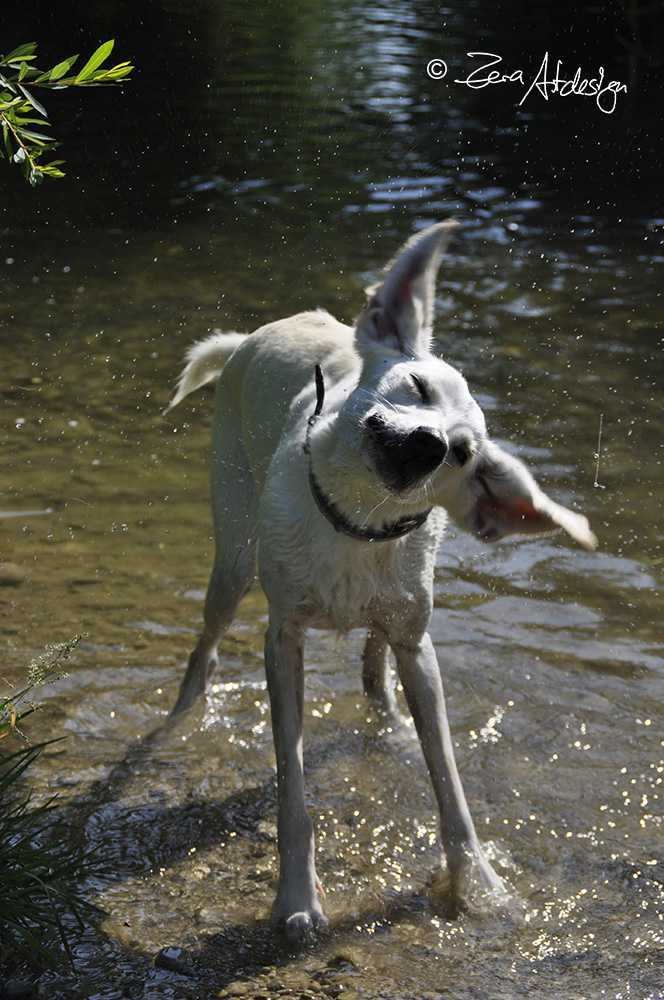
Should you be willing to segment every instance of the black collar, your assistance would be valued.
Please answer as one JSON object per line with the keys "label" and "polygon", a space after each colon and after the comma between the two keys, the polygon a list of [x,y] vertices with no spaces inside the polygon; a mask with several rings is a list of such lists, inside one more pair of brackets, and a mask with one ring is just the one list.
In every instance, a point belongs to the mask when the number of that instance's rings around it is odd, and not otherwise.
{"label": "black collar", "polygon": [[310,450],[310,434],[312,426],[320,415],[324,400],[324,384],[321,366],[317,364],[315,368],[315,378],[317,398],[315,411],[308,421],[304,450],[309,458],[308,476],[311,493],[319,509],[323,515],[336,530],[354,539],[364,541],[388,541],[400,538],[421,526],[427,519],[433,508],[411,515],[405,515],[381,529],[377,529],[367,526],[360,526],[353,523],[338,509],[331,499],[324,494],[314,474]]}

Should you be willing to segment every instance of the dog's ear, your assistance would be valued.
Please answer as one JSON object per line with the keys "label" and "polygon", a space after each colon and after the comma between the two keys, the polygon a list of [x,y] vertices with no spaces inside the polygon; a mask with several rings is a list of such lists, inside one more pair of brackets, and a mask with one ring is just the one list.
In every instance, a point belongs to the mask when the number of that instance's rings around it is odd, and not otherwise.
{"label": "dog's ear", "polygon": [[356,344],[360,353],[368,349],[379,348],[382,352],[417,357],[429,352],[431,338],[436,275],[443,255],[457,224],[452,219],[430,227],[411,237],[398,254],[386,267],[382,281],[368,291],[368,302],[356,325]]}
{"label": "dog's ear", "polygon": [[524,465],[497,445],[488,441],[483,443],[474,468],[471,473],[450,496],[441,497],[441,503],[461,526],[484,541],[491,542],[510,534],[552,533],[562,529],[586,549],[594,549],[598,542],[585,516],[571,511],[549,499],[539,487]]}

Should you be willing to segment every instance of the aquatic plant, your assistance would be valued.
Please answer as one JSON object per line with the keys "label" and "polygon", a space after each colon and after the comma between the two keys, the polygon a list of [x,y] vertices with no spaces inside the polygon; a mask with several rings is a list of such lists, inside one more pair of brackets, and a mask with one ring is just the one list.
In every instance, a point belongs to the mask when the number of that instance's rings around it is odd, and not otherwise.
{"label": "aquatic plant", "polygon": [[23,44],[6,55],[0,55],[0,121],[2,125],[4,152],[0,148],[0,155],[19,165],[30,184],[34,186],[42,181],[45,176],[57,178],[65,175],[61,168],[65,161],[55,159],[43,165],[40,161],[42,156],[55,150],[60,144],[49,135],[33,129],[33,125],[49,128],[48,113],[32,92],[33,87],[60,89],[78,86],[87,87],[122,83],[134,68],[125,61],[105,70],[100,66],[109,56],[114,46],[114,39],[100,45],[78,73],[70,73],[79,56],[75,55],[60,62],[49,70],[41,71],[33,64],[36,57],[36,43]]}
{"label": "aquatic plant", "polygon": [[[27,743],[4,753],[5,743],[0,743],[0,897],[0,965],[13,950],[32,965],[40,966],[57,959],[51,942],[58,939],[71,962],[73,958],[65,922],[71,922],[71,916],[82,926],[84,912],[98,910],[69,887],[72,879],[88,859],[90,853],[78,849],[66,840],[53,840],[50,818],[54,805],[54,797],[39,805],[33,805],[33,793],[25,790],[20,780],[44,748],[58,740],[49,740],[34,745]],[[30,663],[25,687],[0,697],[0,741],[18,731],[19,723],[36,709],[30,697],[36,687],[64,676],[61,665],[82,638],[77,636],[67,642],[47,647],[45,655]],[[16,706],[22,702],[26,703],[25,711]]]}

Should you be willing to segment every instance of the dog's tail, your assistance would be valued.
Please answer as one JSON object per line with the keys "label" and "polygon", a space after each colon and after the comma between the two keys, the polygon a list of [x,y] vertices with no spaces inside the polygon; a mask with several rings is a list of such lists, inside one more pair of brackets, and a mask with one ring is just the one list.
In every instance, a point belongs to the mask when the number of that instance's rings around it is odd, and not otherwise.
{"label": "dog's tail", "polygon": [[168,413],[190,393],[218,377],[223,367],[235,350],[245,340],[247,335],[234,332],[226,333],[218,332],[190,347],[185,356],[186,364],[177,382],[175,393],[164,414]]}

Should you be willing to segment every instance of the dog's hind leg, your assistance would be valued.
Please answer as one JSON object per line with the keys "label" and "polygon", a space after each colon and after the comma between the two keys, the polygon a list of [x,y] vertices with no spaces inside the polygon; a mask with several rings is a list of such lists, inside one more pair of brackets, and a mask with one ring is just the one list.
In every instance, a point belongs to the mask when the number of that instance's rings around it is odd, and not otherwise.
{"label": "dog's hind leg", "polygon": [[368,631],[362,658],[363,666],[362,676],[364,692],[373,707],[380,715],[389,716],[395,718],[399,715],[390,674],[390,649],[387,639],[381,631]]}
{"label": "dog's hind leg", "polygon": [[257,490],[243,443],[239,416],[221,392],[218,399],[213,426],[211,499],[215,531],[215,558],[204,604],[204,627],[197,645],[191,654],[176,702],[171,712],[171,717],[190,707],[205,688],[217,665],[217,645],[233,621],[239,602],[254,582],[257,540],[258,506]]}

